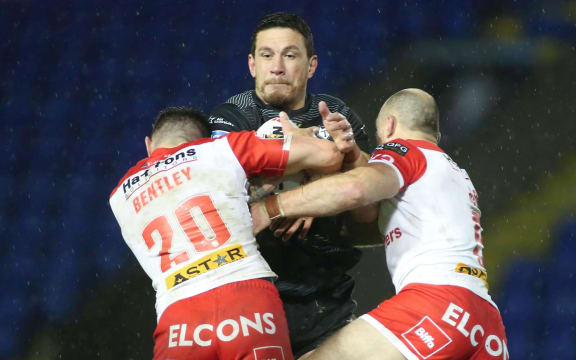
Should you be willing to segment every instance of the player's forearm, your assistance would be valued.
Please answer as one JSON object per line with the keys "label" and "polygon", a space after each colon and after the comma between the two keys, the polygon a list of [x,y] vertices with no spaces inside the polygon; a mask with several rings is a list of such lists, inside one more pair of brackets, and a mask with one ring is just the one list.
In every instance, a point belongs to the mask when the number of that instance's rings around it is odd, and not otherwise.
{"label": "player's forearm", "polygon": [[310,183],[294,190],[283,193],[279,195],[279,202],[286,217],[314,216],[327,216],[334,215],[347,210],[362,206],[369,202],[364,195],[361,184],[355,173],[346,173],[335,176],[329,176]]}
{"label": "player's forearm", "polygon": [[285,174],[293,174],[303,170],[312,170],[324,174],[338,171],[341,167],[343,155],[337,148],[334,143],[324,140],[317,139],[309,137],[293,136],[291,140],[289,160],[286,169]]}

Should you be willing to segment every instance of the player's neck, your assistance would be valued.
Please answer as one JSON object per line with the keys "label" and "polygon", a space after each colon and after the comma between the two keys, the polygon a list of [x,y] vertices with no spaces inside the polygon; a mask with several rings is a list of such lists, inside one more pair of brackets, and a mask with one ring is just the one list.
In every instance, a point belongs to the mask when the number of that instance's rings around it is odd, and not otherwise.
{"label": "player's neck", "polygon": [[158,142],[159,143],[153,145],[152,152],[156,150],[156,149],[165,148],[172,148],[176,147],[185,143],[186,141],[179,139],[169,139],[164,141]]}
{"label": "player's neck", "polygon": [[399,130],[394,133],[390,138],[388,138],[386,142],[396,139],[417,140],[421,140],[430,142],[437,145],[437,141],[432,135],[418,131],[403,130]]}

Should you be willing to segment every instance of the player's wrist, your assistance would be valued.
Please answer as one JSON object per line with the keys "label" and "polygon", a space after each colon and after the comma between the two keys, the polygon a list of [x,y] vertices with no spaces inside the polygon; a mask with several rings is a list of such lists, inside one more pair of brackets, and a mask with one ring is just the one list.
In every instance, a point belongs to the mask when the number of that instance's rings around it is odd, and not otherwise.
{"label": "player's wrist", "polygon": [[264,209],[269,219],[272,220],[279,218],[285,217],[283,209],[281,205],[280,198],[278,195],[272,195],[267,198],[264,203]]}
{"label": "player's wrist", "polygon": [[361,155],[361,151],[357,145],[358,144],[355,144],[351,151],[348,152],[344,154],[343,163],[346,164],[350,164],[354,163],[358,160]]}

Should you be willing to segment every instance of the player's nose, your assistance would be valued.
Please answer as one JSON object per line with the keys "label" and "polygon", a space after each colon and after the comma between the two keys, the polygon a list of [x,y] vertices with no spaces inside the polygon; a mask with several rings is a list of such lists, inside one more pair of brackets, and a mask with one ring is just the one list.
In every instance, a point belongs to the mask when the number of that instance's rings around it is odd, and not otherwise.
{"label": "player's nose", "polygon": [[281,56],[274,58],[273,63],[271,69],[271,73],[275,74],[276,75],[283,75],[285,72],[285,65],[282,57]]}

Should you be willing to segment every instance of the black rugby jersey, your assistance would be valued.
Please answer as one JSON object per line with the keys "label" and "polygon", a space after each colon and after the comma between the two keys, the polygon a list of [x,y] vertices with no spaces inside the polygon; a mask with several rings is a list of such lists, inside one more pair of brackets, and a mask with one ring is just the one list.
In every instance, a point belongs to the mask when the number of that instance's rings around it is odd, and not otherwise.
{"label": "black rugby jersey", "polygon": [[[278,277],[276,284],[284,303],[294,353],[298,356],[314,348],[329,335],[353,319],[356,305],[351,295],[354,284],[353,279],[345,273],[360,260],[360,251],[351,245],[355,242],[347,236],[342,235],[343,225],[342,215],[333,217],[315,218],[306,238],[299,240],[297,232],[289,242],[285,243],[279,238],[275,238],[270,230],[266,229],[257,236],[260,251]],[[223,135],[228,132],[247,130],[257,130],[263,123],[278,116],[280,111],[265,104],[257,97],[253,89],[234,96],[213,110],[209,119],[213,136]],[[322,119],[317,107],[320,101],[325,101],[331,112],[339,112],[346,117],[352,126],[357,144],[365,152],[369,152],[369,142],[364,125],[357,115],[338,98],[323,94],[308,94],[303,109],[286,111],[292,122],[301,127],[322,126]],[[318,132],[328,137],[326,132]]]}
{"label": "black rugby jersey", "polygon": [[[267,121],[278,116],[280,109],[276,109],[265,104],[257,97],[254,90],[249,90],[232,97],[212,111],[209,119],[214,135],[222,134],[226,132],[249,130],[256,130]],[[357,143],[362,150],[368,153],[370,152],[368,137],[365,130],[365,126],[356,114],[341,100],[333,96],[324,94],[308,94],[303,108],[298,110],[285,110],[291,120],[299,127],[304,127],[318,126],[322,128],[322,119],[317,107],[320,101],[325,101],[331,112],[338,112],[345,116],[351,124]],[[325,133],[320,130],[320,134]]]}

